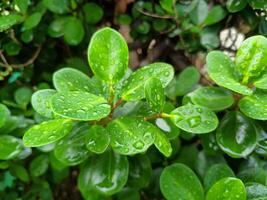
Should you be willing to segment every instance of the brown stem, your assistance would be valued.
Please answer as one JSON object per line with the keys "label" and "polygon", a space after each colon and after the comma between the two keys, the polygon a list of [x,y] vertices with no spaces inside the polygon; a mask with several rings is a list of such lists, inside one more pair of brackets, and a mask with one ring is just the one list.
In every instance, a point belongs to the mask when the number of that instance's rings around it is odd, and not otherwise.
{"label": "brown stem", "polygon": [[141,9],[138,9],[139,12],[145,15],[156,18],[165,19],[173,19],[173,17],[172,16],[164,15],[159,15],[151,13],[149,13]]}
{"label": "brown stem", "polygon": [[112,109],[113,112],[116,108],[117,108],[123,103],[123,99],[119,99],[114,105]]}
{"label": "brown stem", "polygon": [[161,118],[162,117],[162,113],[158,113],[160,114],[151,115],[153,116],[144,117],[144,121],[155,120],[153,119]]}

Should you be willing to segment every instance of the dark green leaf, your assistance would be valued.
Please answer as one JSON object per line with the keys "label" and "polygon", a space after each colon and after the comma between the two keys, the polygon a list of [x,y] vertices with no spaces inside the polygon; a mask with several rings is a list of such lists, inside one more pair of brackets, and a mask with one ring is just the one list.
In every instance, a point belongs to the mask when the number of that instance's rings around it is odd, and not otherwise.
{"label": "dark green leaf", "polygon": [[83,40],[84,36],[84,28],[82,23],[80,19],[75,17],[68,17],[68,18],[65,24],[64,25],[64,38],[66,42],[70,45],[77,45]]}
{"label": "dark green leaf", "polygon": [[216,23],[220,21],[226,17],[227,13],[221,5],[217,5],[215,6],[209,11],[207,16],[204,22],[206,26],[207,25],[211,25]]}
{"label": "dark green leaf", "polygon": [[68,5],[68,1],[66,0],[56,0],[58,1],[50,0],[44,0],[44,2],[46,6],[50,11],[58,14],[62,14],[68,12],[69,10]]}
{"label": "dark green leaf", "polygon": [[228,11],[232,13],[237,12],[243,9],[244,9],[247,4],[247,1],[245,0],[227,0],[226,6],[228,10]]}
{"label": "dark green leaf", "polygon": [[267,4],[266,0],[247,0],[248,3],[255,9],[266,9],[267,8]]}
{"label": "dark green leaf", "polygon": [[90,24],[95,24],[99,22],[102,18],[104,13],[102,8],[98,5],[92,2],[90,3],[86,3],[83,7],[83,13],[84,11],[86,21]]}
{"label": "dark green leaf", "polygon": [[36,177],[38,177],[42,175],[47,171],[49,164],[49,160],[47,156],[45,155],[41,155],[32,160],[32,162],[30,164],[30,172],[31,176]]}
{"label": "dark green leaf", "polygon": [[194,8],[190,13],[189,16],[192,22],[197,25],[202,24],[206,18],[208,14],[208,6],[205,0],[196,0],[198,1],[194,1],[196,2],[196,6]]}

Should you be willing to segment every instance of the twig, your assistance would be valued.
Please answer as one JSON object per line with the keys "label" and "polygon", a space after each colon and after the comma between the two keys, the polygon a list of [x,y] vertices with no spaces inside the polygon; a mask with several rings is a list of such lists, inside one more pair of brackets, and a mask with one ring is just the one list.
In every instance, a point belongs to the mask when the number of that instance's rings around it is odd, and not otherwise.
{"label": "twig", "polygon": [[156,18],[165,19],[173,19],[173,17],[172,16],[164,15],[159,15],[151,13],[149,13],[143,10],[139,9],[138,10],[139,12],[145,15]]}
{"label": "twig", "polygon": [[119,106],[123,103],[123,99],[119,99],[114,105],[112,109],[112,111],[113,111]]}
{"label": "twig", "polygon": [[37,58],[40,53],[40,52],[42,48],[42,47],[40,44],[37,49],[33,55],[29,60],[24,63],[20,64],[8,64],[3,54],[2,53],[1,51],[0,55],[4,63],[0,62],[0,66],[8,68],[6,67],[12,67],[13,69],[17,69],[25,67],[33,63],[34,63],[34,62]]}
{"label": "twig", "polygon": [[144,121],[153,120],[159,118],[163,117],[162,116],[162,113],[158,113],[160,114],[151,115],[153,116],[144,117]]}

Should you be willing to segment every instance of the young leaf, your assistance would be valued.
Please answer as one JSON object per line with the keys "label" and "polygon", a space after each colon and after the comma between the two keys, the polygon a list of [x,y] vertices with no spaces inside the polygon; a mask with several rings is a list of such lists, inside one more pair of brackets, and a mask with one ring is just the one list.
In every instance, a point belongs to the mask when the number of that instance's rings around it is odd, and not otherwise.
{"label": "young leaf", "polygon": [[7,107],[3,104],[0,104],[0,127],[3,127],[9,118],[10,114],[10,112]]}
{"label": "young leaf", "polygon": [[13,136],[9,135],[1,135],[0,138],[0,160],[7,160],[12,159],[19,155],[23,150],[23,148],[21,140]]}
{"label": "young leaf", "polygon": [[94,153],[99,154],[103,153],[108,147],[110,142],[110,138],[109,134],[105,128],[96,124],[89,129],[88,134],[86,138],[86,145],[87,149]]}
{"label": "young leaf", "polygon": [[216,164],[210,167],[208,170],[205,174],[204,181],[204,186],[206,191],[208,191],[212,186],[213,185],[218,181],[223,178],[230,177],[235,177],[235,175],[231,168],[229,168],[227,164],[226,164],[220,163],[222,164]]}
{"label": "young leaf", "polygon": [[22,21],[23,17],[21,15],[10,13],[11,14],[7,15],[0,16],[0,32],[2,32],[8,29],[14,25]]}
{"label": "young leaf", "polygon": [[244,95],[248,95],[252,94],[252,90],[245,86],[239,83],[237,77],[235,77],[234,72],[235,65],[234,64],[227,55],[226,56],[223,52],[217,51],[213,51],[208,54],[206,59],[207,61],[207,70],[210,77],[214,82],[220,86],[224,87],[231,90]]}
{"label": "young leaf", "polygon": [[261,120],[267,120],[267,94],[263,92],[257,92],[250,96],[246,96],[241,99],[238,104],[241,111],[247,116],[254,119]]}
{"label": "young leaf", "polygon": [[116,31],[110,28],[104,28],[96,32],[95,32],[91,39],[88,49],[88,58],[89,64],[92,70],[97,77],[102,80],[111,83],[115,83],[122,79],[125,74],[128,67],[128,48],[126,43],[123,37]]}
{"label": "young leaf", "polygon": [[89,154],[89,152],[86,147],[86,138],[89,132],[89,127],[91,127],[87,124],[77,123],[79,124],[75,124],[72,130],[69,135],[65,137],[57,143],[54,152],[55,157],[62,163],[67,166],[72,166],[77,165],[83,162],[88,158]]}
{"label": "young leaf", "polygon": [[154,63],[141,68],[131,74],[129,78],[126,81],[123,88],[122,89],[122,97],[124,100],[131,101],[136,101],[141,99],[145,97],[144,84],[144,82],[146,82],[153,77],[154,77],[158,78],[161,82],[162,86],[165,88],[172,79],[173,79],[174,71],[172,66],[168,64],[164,63]]}
{"label": "young leaf", "polygon": [[99,22],[102,18],[104,13],[102,8],[98,5],[92,2],[84,4],[83,8],[82,8],[85,15],[85,17],[86,21],[90,24],[95,24]]}
{"label": "young leaf", "polygon": [[192,102],[197,105],[202,106],[214,111],[218,111],[223,110],[230,107],[234,103],[234,99],[231,93],[228,91],[222,88],[218,87],[212,87],[209,86],[205,87],[201,87],[189,94],[190,97]]}
{"label": "young leaf", "polygon": [[256,147],[257,139],[257,131],[252,121],[238,112],[230,112],[225,115],[225,116],[220,123],[220,125],[217,130],[216,134],[216,138],[219,145],[222,150],[230,156],[236,158],[245,157],[249,155],[254,149]]}
{"label": "young leaf", "polygon": [[204,22],[206,26],[207,25],[211,25],[216,23],[220,21],[225,18],[225,17],[227,14],[223,7],[221,5],[217,5],[215,6],[209,11],[207,16]]}
{"label": "young leaf", "polygon": [[246,184],[246,190],[247,196],[247,200],[262,200],[260,199],[264,200],[267,196],[267,187],[264,185],[257,183],[250,183]]}
{"label": "young leaf", "polygon": [[86,162],[82,167],[78,179],[78,185],[79,189],[84,197],[87,198],[88,196],[97,195],[97,193],[104,195],[112,195],[116,193],[122,189],[126,183],[128,177],[129,169],[129,164],[126,156],[124,156],[117,154],[112,151],[108,151],[103,154],[93,157]]}
{"label": "young leaf", "polygon": [[78,18],[71,16],[73,17],[68,17],[68,18],[64,26],[64,40],[70,45],[77,45],[81,42],[84,37],[85,31],[84,33],[84,28],[81,20]]}
{"label": "young leaf", "polygon": [[204,192],[201,183],[198,178],[195,174],[190,168],[183,164],[177,164],[177,163],[169,166],[164,169],[160,177],[160,188],[163,195],[167,200],[177,200],[178,197],[181,200],[204,200]]}
{"label": "young leaf", "polygon": [[75,91],[83,91],[91,93],[93,93],[95,87],[91,82],[89,77],[85,74],[78,70],[71,68],[64,68],[57,71],[53,74],[53,83],[56,90],[60,92]]}
{"label": "young leaf", "polygon": [[242,182],[242,181],[236,178],[230,177],[226,178],[224,178],[215,183],[210,189],[207,194],[206,199],[207,200],[223,200],[227,199],[242,200],[246,200],[246,192],[245,187]]}
{"label": "young leaf", "polygon": [[145,96],[147,101],[148,101],[150,108],[154,111],[158,113],[162,112],[165,102],[164,90],[162,86],[161,82],[159,79],[152,77],[154,78],[149,79],[145,84]]}
{"label": "young leaf", "polygon": [[159,129],[155,128],[155,139],[154,143],[156,147],[164,156],[169,157],[171,155],[172,151],[172,147],[170,142],[166,135],[161,131]]}
{"label": "young leaf", "polygon": [[111,136],[111,145],[114,151],[120,154],[127,155],[132,155],[145,152],[153,143],[154,141],[154,135],[155,127],[151,124],[142,120],[128,117],[122,117],[114,120],[108,125],[108,130]]}
{"label": "young leaf", "polygon": [[227,8],[229,12],[234,13],[242,10],[246,7],[247,3],[247,1],[245,0],[227,0],[226,5]]}
{"label": "young leaf", "polygon": [[178,127],[183,130],[191,133],[200,134],[207,133],[212,131],[217,128],[218,123],[218,119],[215,113],[212,111],[203,107],[195,105],[189,104],[185,105],[177,108],[170,113],[170,117],[173,123]]}
{"label": "young leaf", "polygon": [[33,94],[31,99],[31,103],[35,111],[41,115],[46,117],[49,118],[53,118],[54,115],[50,105],[50,100],[53,95],[56,94],[56,91],[52,89],[43,89],[45,90],[40,90],[36,92]]}
{"label": "young leaf", "polygon": [[71,121],[67,119],[54,119],[56,120],[47,121],[42,123],[38,125],[35,125],[28,130],[26,132],[23,137],[23,141],[26,147],[36,147],[41,146],[52,143],[62,138],[66,135],[72,130],[72,126],[73,126]]}
{"label": "young leaf", "polygon": [[237,52],[235,61],[236,63],[236,68],[239,73],[243,76],[243,78],[242,82],[246,84],[247,84],[250,77],[257,77],[261,75],[261,74],[265,69],[267,65],[267,39],[263,36],[257,35],[259,36],[254,36],[249,38],[242,42],[242,43]]}
{"label": "young leaf", "polygon": [[99,120],[109,115],[111,109],[109,104],[108,105],[106,100],[102,97],[91,94],[86,92],[74,91],[72,92],[64,92],[55,94],[51,99],[51,105],[53,112],[65,118],[84,121]]}

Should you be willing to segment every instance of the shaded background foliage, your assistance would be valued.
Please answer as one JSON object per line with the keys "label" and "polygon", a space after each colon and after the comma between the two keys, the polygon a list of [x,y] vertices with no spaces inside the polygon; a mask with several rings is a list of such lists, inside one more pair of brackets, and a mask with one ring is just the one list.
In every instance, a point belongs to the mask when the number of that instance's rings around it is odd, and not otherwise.
{"label": "shaded background foliage", "polygon": [[[162,0],[143,1],[135,0],[98,0],[93,1],[73,0],[61,0],[57,1],[49,0],[36,1],[26,0],[2,0],[0,4],[0,81],[0,101],[8,107],[12,114],[11,119],[8,124],[0,129],[0,135],[8,134],[21,138],[26,130],[35,123],[43,120],[35,113],[30,104],[30,99],[33,91],[52,87],[52,73],[58,69],[65,67],[75,68],[92,75],[87,62],[87,49],[90,38],[97,29],[108,26],[115,28],[122,34],[128,43],[130,55],[130,68],[134,70],[141,66],[157,61],[163,61],[173,65],[177,74],[189,66],[194,66],[199,70],[201,78],[197,73],[195,79],[197,83],[200,77],[200,83],[204,85],[212,84],[204,69],[206,55],[210,50],[219,49],[233,56],[241,42],[245,38],[256,34],[267,35],[266,9],[267,5],[264,1],[234,0],[223,1],[217,0],[212,1],[198,0],[191,1],[187,0],[174,1]],[[58,162],[48,148],[32,149],[26,148],[17,159],[0,162],[1,171],[0,178],[0,194],[2,199],[34,199],[38,196],[42,199],[73,199],[81,199],[76,183],[79,170],[77,166],[67,168],[54,163]],[[162,167],[173,161],[184,163],[194,169],[202,177],[211,164],[227,160],[233,171],[237,172],[239,167],[240,159],[235,159],[225,156],[214,156],[220,150],[214,138],[210,133],[201,137],[194,137],[194,135],[181,133],[180,139],[173,143],[175,151],[173,156],[168,160],[156,154],[152,150],[148,152],[153,168],[152,177],[149,184],[145,189],[138,188],[143,199],[162,198],[157,183]],[[266,164],[262,165],[258,157],[253,155],[243,162],[254,169],[248,172],[239,170],[241,179],[266,184],[267,177]],[[181,102],[181,97],[192,90],[196,84],[193,80],[192,86],[181,91],[179,97],[168,96],[171,101]],[[259,149],[255,151],[262,156],[266,156],[265,150]],[[147,183],[146,172],[139,179]],[[135,156],[132,160],[132,166],[140,158]],[[118,195],[117,199],[125,199],[124,193]],[[128,184],[137,187],[137,183],[133,181]],[[179,81],[184,84],[184,79]],[[189,78],[193,76],[191,71]]]}

